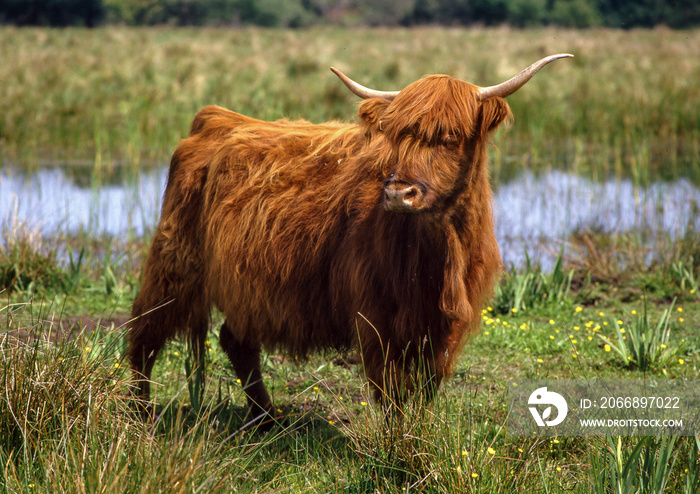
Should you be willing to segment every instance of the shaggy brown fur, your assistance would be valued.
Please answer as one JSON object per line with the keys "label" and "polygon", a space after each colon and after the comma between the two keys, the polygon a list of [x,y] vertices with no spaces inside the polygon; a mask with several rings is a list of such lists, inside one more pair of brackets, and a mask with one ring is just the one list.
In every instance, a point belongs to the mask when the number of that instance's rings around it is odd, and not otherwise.
{"label": "shaggy brown fur", "polygon": [[[218,107],[206,107],[194,118],[189,137],[179,145],[171,162],[161,217],[144,269],[142,289],[133,306],[134,321],[129,334],[129,357],[140,384],[140,396],[148,399],[148,380],[157,354],[167,340],[179,334],[189,336],[197,353],[202,351],[212,304],[224,313],[226,320],[220,331],[220,342],[244,385],[253,413],[269,412],[272,406],[259,369],[260,349],[285,351],[297,357],[328,348],[360,350],[366,374],[378,399],[401,400],[406,392],[424,386],[432,393],[450,369],[466,336],[478,329],[481,308],[502,264],[494,233],[486,157],[487,135],[509,116],[509,108],[501,97],[478,102],[475,86],[446,76],[429,76],[408,86],[392,101],[379,98],[367,99],[359,106],[359,123],[313,125],[304,121],[261,122]],[[397,211],[386,203],[389,192],[409,186],[420,201]],[[423,367],[424,382],[415,382],[416,368]]]}

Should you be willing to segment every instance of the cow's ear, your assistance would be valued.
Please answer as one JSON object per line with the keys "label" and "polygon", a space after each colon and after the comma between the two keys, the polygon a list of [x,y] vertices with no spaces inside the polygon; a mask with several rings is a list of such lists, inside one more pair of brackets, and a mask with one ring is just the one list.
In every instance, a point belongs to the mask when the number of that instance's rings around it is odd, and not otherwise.
{"label": "cow's ear", "polygon": [[369,131],[381,130],[381,118],[385,110],[390,103],[390,101],[382,98],[371,98],[362,102],[359,108],[358,115]]}
{"label": "cow's ear", "polygon": [[503,98],[497,97],[492,97],[483,101],[481,107],[482,134],[487,134],[497,128],[502,123],[509,120],[512,116],[509,106]]}

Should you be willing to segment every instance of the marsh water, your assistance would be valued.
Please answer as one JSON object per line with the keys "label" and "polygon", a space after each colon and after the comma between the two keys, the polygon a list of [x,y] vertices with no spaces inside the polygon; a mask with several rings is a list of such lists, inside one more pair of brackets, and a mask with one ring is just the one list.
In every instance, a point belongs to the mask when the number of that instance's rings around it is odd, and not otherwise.
{"label": "marsh water", "polygon": [[[536,175],[525,173],[509,182],[497,185],[494,189],[495,220],[497,235],[505,265],[523,265],[526,252],[531,259],[540,261],[545,267],[551,264],[557,253],[571,235],[589,230],[608,233],[643,232],[647,239],[662,235],[674,238],[682,237],[689,229],[700,230],[700,190],[689,181],[682,179],[671,182],[658,182],[648,187],[637,187],[629,180],[622,179],[600,182],[595,182],[570,173],[554,170]],[[3,225],[23,223],[45,235],[83,231],[95,236],[108,235],[120,237],[138,236],[153,231],[157,221],[167,174],[167,167],[153,167],[135,172],[113,175],[110,180],[100,181],[93,171],[82,171],[77,167],[54,167],[43,168],[31,173],[6,167],[0,173],[0,221]]]}

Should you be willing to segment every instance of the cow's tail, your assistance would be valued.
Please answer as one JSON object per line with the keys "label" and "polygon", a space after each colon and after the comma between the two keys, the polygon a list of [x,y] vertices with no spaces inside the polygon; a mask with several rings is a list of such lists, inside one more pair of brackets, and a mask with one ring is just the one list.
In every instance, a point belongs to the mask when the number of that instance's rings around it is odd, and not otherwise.
{"label": "cow's tail", "polygon": [[138,384],[135,391],[144,400],[149,400],[149,381],[155,359],[167,340],[179,334],[187,336],[194,352],[194,363],[200,363],[204,354],[204,348],[209,321],[209,306],[203,281],[203,265],[200,229],[204,182],[206,178],[206,166],[183,154],[181,145],[173,156],[164,198],[161,220],[154,235],[144,268],[140,292],[133,303],[131,325],[128,336],[128,356]]}

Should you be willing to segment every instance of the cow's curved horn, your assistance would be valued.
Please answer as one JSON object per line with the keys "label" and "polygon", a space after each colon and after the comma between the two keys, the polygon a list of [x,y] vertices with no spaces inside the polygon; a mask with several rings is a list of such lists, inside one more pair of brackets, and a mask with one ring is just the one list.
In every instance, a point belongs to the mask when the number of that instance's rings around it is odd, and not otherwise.
{"label": "cow's curved horn", "polygon": [[352,80],[336,68],[331,67],[331,71],[338,76],[341,80],[353,93],[361,98],[366,99],[376,97],[392,100],[399,94],[399,91],[381,91],[368,88]]}
{"label": "cow's curved horn", "polygon": [[479,98],[482,100],[492,97],[500,97],[504,98],[512,94],[522,87],[526,83],[543,67],[553,61],[562,58],[574,57],[570,54],[557,54],[543,58],[529,66],[514,77],[500,84],[493,86],[479,88]]}

